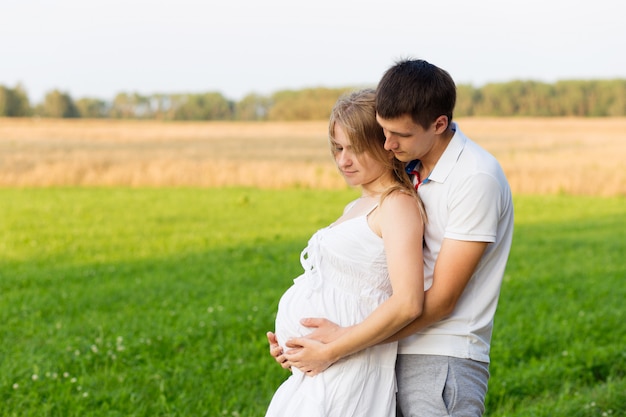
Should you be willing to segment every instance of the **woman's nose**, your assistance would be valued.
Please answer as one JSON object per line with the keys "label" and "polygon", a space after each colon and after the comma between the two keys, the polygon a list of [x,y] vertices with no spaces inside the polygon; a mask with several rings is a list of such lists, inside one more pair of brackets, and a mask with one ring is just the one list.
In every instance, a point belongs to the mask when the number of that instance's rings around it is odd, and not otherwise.
{"label": "woman's nose", "polygon": [[344,151],[339,154],[338,161],[337,161],[340,167],[341,165],[342,167],[347,166],[351,163],[351,159],[348,154],[348,153]]}

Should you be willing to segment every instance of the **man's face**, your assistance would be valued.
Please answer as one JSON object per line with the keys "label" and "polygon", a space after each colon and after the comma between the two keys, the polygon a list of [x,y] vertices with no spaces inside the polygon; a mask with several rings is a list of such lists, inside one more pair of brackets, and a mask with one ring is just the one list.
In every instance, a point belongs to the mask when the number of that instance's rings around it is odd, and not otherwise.
{"label": "man's face", "polygon": [[423,159],[430,151],[435,143],[435,131],[434,124],[428,130],[424,130],[421,126],[413,121],[409,114],[397,118],[391,119],[384,119],[377,115],[376,119],[383,129],[386,139],[384,146],[386,150],[392,151],[397,159],[404,162],[408,162],[415,159]]}

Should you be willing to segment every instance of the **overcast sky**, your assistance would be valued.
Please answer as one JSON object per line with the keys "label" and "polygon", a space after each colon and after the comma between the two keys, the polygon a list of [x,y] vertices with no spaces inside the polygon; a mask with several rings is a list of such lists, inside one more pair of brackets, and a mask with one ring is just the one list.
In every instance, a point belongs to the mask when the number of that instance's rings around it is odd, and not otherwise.
{"label": "overcast sky", "polygon": [[405,57],[423,58],[449,71],[457,83],[469,83],[479,86],[486,83],[525,79],[552,82],[556,80],[626,78],[626,27],[618,0],[428,0],[308,0],[106,0],[0,0],[0,84],[13,88],[19,81],[26,89],[31,101],[40,101],[46,92],[56,88],[68,93],[75,99],[89,96],[110,100],[119,92],[158,93],[219,91],[228,98],[238,100],[249,93],[270,94],[278,90],[320,86],[333,87],[375,85],[383,73],[395,60]]}

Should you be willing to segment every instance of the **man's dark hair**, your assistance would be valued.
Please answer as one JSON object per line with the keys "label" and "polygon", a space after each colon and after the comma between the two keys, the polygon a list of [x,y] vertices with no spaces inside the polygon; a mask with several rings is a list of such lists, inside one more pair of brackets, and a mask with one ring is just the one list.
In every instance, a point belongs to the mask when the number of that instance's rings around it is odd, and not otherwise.
{"label": "man's dark hair", "polygon": [[414,122],[426,129],[440,116],[444,115],[448,117],[448,124],[452,121],[454,107],[456,100],[456,86],[448,72],[423,60],[412,60],[408,59],[399,61],[385,72],[376,90],[376,112],[382,119],[394,119],[407,114],[411,116]]}

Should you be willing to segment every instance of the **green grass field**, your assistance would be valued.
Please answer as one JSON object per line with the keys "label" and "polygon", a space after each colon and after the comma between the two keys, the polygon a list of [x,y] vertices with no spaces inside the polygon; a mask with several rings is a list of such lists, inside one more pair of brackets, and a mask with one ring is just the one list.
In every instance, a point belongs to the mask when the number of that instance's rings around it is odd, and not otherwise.
{"label": "green grass field", "polygon": [[[219,189],[48,188],[50,189],[0,189],[0,416],[262,416],[274,390],[287,375],[269,356],[264,332],[272,329],[277,300],[300,270],[299,253],[313,231],[334,219],[355,191]],[[559,196],[541,197],[516,196],[516,233],[495,324],[490,384],[487,402],[487,416],[626,416],[626,262],[626,199]]]}

